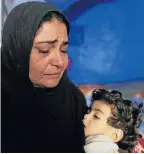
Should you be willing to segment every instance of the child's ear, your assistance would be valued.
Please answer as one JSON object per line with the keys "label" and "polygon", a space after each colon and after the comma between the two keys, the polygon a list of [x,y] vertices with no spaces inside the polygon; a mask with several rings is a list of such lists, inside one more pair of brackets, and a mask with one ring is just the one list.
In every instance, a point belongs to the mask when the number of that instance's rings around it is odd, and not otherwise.
{"label": "child's ear", "polygon": [[115,127],[115,131],[114,131],[112,136],[113,140],[113,141],[117,143],[118,142],[123,138],[124,134],[122,130],[120,129],[116,129]]}

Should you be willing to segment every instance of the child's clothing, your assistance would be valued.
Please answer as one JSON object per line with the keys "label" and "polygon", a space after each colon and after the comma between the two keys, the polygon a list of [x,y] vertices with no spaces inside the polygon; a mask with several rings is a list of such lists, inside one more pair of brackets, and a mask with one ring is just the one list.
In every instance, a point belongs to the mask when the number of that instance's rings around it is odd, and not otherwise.
{"label": "child's clothing", "polygon": [[84,149],[86,153],[118,153],[118,149],[119,149],[118,145],[112,141],[109,137],[102,135],[98,135],[94,136],[90,136],[86,138]]}

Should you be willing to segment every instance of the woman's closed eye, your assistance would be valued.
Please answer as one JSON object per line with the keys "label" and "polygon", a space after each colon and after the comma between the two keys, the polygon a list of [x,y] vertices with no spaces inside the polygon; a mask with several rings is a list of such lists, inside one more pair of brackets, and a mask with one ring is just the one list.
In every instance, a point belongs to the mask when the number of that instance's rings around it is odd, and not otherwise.
{"label": "woman's closed eye", "polygon": [[39,48],[39,53],[46,54],[50,51],[48,50],[40,50]]}
{"label": "woman's closed eye", "polygon": [[[46,54],[50,51],[48,50],[39,50],[39,53]],[[67,51],[65,50],[61,50],[62,53],[67,53]]]}
{"label": "woman's closed eye", "polygon": [[65,50],[61,50],[62,53],[67,53],[67,51]]}
{"label": "woman's closed eye", "polygon": [[47,54],[50,50],[51,48],[49,46],[49,48],[41,46],[36,47],[38,46],[34,46],[35,49],[41,54]]}
{"label": "woman's closed eye", "polygon": [[60,52],[63,53],[67,53],[67,51],[68,45],[64,45],[60,47]]}

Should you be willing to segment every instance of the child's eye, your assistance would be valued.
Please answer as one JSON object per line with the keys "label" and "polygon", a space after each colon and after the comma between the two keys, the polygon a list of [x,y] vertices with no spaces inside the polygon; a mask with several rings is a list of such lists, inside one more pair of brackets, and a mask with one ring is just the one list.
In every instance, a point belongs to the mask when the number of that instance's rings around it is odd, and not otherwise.
{"label": "child's eye", "polygon": [[94,118],[99,119],[101,119],[95,115],[94,114]]}

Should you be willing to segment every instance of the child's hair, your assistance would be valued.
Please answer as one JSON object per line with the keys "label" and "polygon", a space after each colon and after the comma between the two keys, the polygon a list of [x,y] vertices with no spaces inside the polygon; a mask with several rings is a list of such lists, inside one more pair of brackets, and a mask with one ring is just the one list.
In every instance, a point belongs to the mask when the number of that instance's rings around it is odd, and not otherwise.
{"label": "child's hair", "polygon": [[118,91],[113,90],[111,92],[104,89],[95,89],[92,94],[92,102],[96,101],[97,100],[102,100],[111,105],[111,108],[112,116],[108,118],[108,119],[107,123],[111,126],[122,130],[124,134],[123,138],[117,143],[121,151],[125,151],[130,152],[130,149],[134,147],[136,142],[138,141],[141,136],[142,135],[137,134],[136,132],[136,128],[138,128],[140,124],[141,120],[140,119],[142,111],[142,108],[143,104],[140,104],[139,107],[135,108],[133,107],[134,105],[134,103],[129,100],[122,98],[122,93]]}

